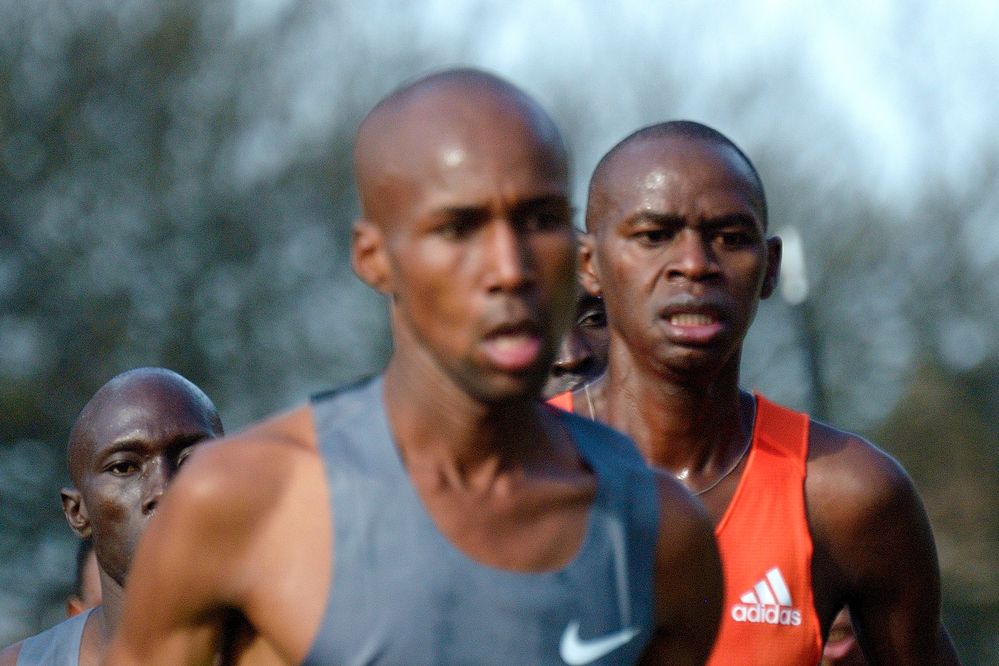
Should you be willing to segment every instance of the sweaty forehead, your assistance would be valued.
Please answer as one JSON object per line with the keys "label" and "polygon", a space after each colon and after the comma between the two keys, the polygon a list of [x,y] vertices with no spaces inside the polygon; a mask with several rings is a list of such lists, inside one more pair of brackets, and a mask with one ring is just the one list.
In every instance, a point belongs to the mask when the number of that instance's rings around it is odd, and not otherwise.
{"label": "sweaty forehead", "polygon": [[590,187],[587,216],[587,225],[590,231],[598,231],[636,208],[647,207],[658,212],[684,214],[701,205],[715,203],[723,206],[744,201],[752,206],[763,224],[765,217],[761,195],[752,171],[738,153],[729,146],[706,139],[672,136],[639,140],[617,149],[614,155],[601,164],[594,176]]}

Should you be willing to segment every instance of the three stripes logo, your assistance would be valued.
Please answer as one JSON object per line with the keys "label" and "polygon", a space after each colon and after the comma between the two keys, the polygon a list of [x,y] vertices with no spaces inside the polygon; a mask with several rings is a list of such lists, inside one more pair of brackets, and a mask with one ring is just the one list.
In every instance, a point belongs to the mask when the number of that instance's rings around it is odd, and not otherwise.
{"label": "three stripes logo", "polygon": [[792,607],[791,594],[777,566],[766,572],[765,576],[751,589],[740,596],[740,602],[732,606],[730,614],[734,621],[758,624],[797,626],[801,624],[801,610]]}

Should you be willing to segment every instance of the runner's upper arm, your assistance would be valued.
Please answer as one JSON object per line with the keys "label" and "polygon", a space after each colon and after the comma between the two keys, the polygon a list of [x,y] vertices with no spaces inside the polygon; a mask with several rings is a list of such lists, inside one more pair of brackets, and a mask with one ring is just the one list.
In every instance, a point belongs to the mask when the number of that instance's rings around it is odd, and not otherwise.
{"label": "runner's upper arm", "polygon": [[129,574],[123,619],[109,653],[108,664],[149,664],[210,663],[217,648],[218,631],[227,610],[238,602],[243,581],[240,552],[252,531],[253,505],[245,500],[255,494],[246,492],[252,471],[245,463],[245,455],[229,441],[204,445],[171,484],[143,537]]}

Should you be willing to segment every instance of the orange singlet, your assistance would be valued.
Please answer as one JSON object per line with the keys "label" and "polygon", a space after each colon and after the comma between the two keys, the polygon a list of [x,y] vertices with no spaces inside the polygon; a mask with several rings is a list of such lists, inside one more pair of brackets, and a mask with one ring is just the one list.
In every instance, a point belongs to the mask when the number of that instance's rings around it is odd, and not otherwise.
{"label": "orange singlet", "polygon": [[[708,664],[712,666],[767,666],[817,664],[821,658],[822,640],[818,618],[815,611],[811,581],[812,541],[808,526],[804,495],[809,425],[808,416],[777,405],[757,394],[757,410],[750,453],[736,491],[715,530],[725,574],[724,606],[718,636]],[[548,403],[571,412],[574,407],[571,392],[557,395]]]}

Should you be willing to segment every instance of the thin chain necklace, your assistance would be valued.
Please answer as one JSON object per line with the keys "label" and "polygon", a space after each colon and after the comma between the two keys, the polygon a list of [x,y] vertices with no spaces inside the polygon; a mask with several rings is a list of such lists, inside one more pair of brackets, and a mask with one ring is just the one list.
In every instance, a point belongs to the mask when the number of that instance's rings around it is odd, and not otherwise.
{"label": "thin chain necklace", "polygon": [[[725,479],[733,473],[747,455],[751,447],[753,426],[750,429],[750,436],[746,438],[746,441],[738,457],[726,471],[707,486],[696,491],[691,491],[694,496],[700,496],[710,491],[716,487]],[[583,386],[585,396],[591,420],[597,420],[594,409],[589,390],[589,384],[587,381]],[[674,475],[679,481],[685,481],[689,474],[689,470],[685,469],[678,474]],[[754,422],[755,420],[755,409],[754,411]]]}
{"label": "thin chain necklace", "polygon": [[[692,491],[693,496],[700,496],[708,492],[716,487],[725,479],[734,472],[737,467],[739,466],[750,450],[753,436],[749,436],[742,450],[737,458],[734,462],[726,471],[707,486],[696,491]],[[681,480],[685,479],[688,473],[685,469],[677,478]]]}

